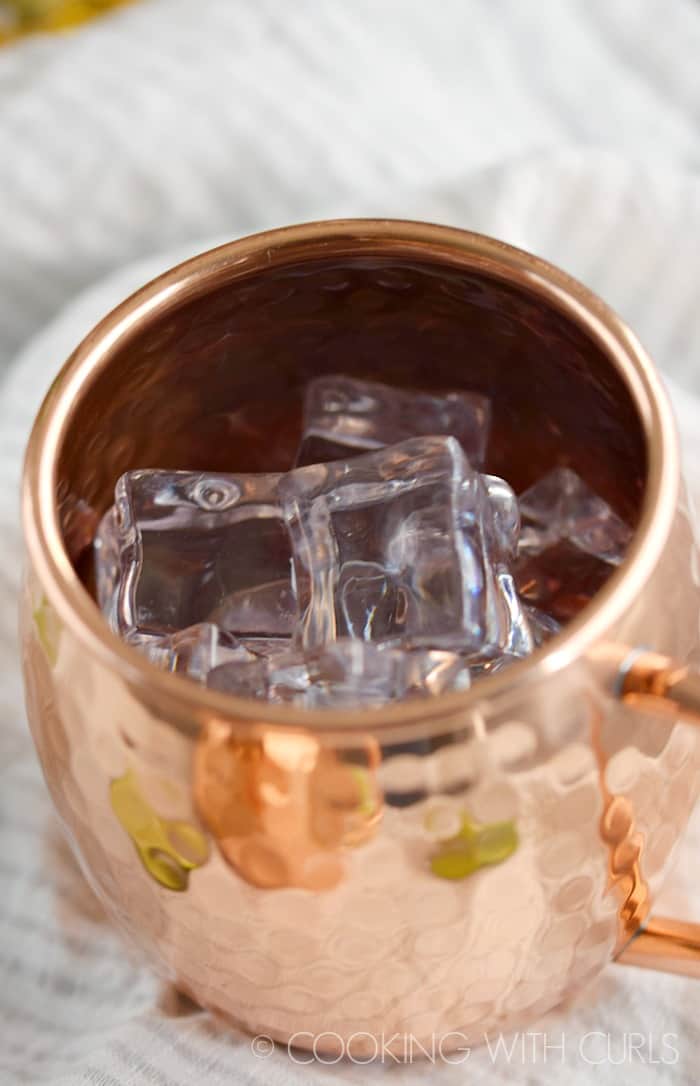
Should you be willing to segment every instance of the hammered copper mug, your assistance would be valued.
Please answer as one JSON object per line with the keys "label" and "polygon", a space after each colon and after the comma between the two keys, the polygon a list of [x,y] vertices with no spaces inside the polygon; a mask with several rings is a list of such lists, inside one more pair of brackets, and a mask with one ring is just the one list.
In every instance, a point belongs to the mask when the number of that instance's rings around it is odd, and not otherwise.
{"label": "hammered copper mug", "polygon": [[[700,650],[700,572],[670,409],[654,368],[631,332],[602,302],[561,271],[528,254],[469,232],[410,222],[338,221],[293,227],[234,242],[184,263],[130,297],[87,335],[54,383],[37,418],[27,454],[23,500],[27,563],[22,619],[28,716],[51,795],[91,885],[116,923],[144,948],[160,973],[200,1003],[251,1031],[330,1051],[370,1047],[376,1037],[476,1039],[534,1019],[595,977],[612,957],[699,973],[700,926],[649,919],[650,906],[700,789]],[[534,656],[476,682],[470,691],[361,711],[303,711],[219,694],[157,669],[110,632],[91,596],[90,540],[122,471],[142,467],[275,472],[289,467],[298,438],[304,382],[321,372],[338,372],[412,387],[476,389],[492,398],[494,420],[487,467],[521,490],[556,464],[570,464],[636,529],[628,556],[582,613]],[[484,835],[483,862],[455,870],[441,861],[464,833]]]}

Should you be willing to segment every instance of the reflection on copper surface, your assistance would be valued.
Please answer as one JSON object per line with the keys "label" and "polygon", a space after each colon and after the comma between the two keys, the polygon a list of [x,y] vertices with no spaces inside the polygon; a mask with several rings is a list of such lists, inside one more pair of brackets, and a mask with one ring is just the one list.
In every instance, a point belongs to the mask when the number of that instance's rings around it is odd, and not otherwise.
{"label": "reflection on copper surface", "polygon": [[292,885],[321,891],[336,885],[344,875],[343,847],[360,845],[371,838],[381,816],[381,802],[374,775],[379,759],[377,743],[369,742],[361,752],[363,763],[349,762],[336,750],[324,749],[316,738],[302,732],[265,728],[258,739],[242,739],[226,724],[215,720],[205,728],[197,744],[194,763],[194,791],[197,808],[228,862],[251,884],[270,889]]}
{"label": "reflection on copper surface", "polygon": [[[514,853],[519,843],[515,822],[511,820],[482,825],[473,820],[466,812],[462,812],[459,827],[455,833],[441,840],[437,849],[430,861],[431,872],[441,878],[450,879],[462,879],[471,875],[481,868],[502,862]],[[436,826],[433,819],[433,831]]]}
{"label": "reflection on copper surface", "polygon": [[158,883],[172,890],[183,891],[187,889],[190,871],[206,862],[209,852],[206,838],[195,826],[183,821],[164,819],[158,816],[143,797],[133,772],[130,770],[121,777],[112,781],[110,787],[110,800],[113,811],[124,829],[132,840],[138,855],[144,867]]}
{"label": "reflection on copper surface", "polygon": [[59,496],[61,504],[62,520],[65,536],[66,548],[72,561],[78,563],[85,552],[92,545],[99,522],[100,517],[96,510],[83,499],[75,497],[66,492],[65,497]]}
{"label": "reflection on copper surface", "polygon": [[52,668],[56,665],[58,654],[58,646],[61,629],[60,622],[55,612],[49,603],[45,595],[41,593],[39,601],[32,611],[32,616],[36,630],[38,639]]}

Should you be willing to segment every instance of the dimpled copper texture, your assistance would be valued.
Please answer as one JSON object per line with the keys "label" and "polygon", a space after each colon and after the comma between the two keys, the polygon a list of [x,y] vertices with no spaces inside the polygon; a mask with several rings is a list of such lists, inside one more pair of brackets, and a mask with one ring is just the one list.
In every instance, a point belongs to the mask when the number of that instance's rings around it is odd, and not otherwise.
{"label": "dimpled copper texture", "polygon": [[380,758],[376,741],[357,749],[353,761],[343,762],[336,752],[322,747],[312,736],[294,731],[269,729],[257,740],[241,739],[224,723],[212,721],[203,730],[197,744],[194,765],[194,792],[199,813],[214,837],[227,861],[252,885],[267,888],[295,886],[313,890],[329,889],[339,883],[344,873],[343,846],[357,846],[369,840],[382,812],[374,775]]}
{"label": "dimpled copper texture", "polygon": [[111,503],[114,484],[122,472],[144,466],[242,472],[286,470],[292,466],[300,433],[303,388],[310,377],[337,372],[411,388],[475,390],[492,398],[494,417],[486,470],[507,477],[516,491],[523,490],[555,463],[569,464],[629,522],[637,517],[645,476],[645,444],[629,394],[597,346],[557,311],[487,274],[401,255],[401,246],[384,242],[385,254],[363,255],[360,241],[357,254],[344,253],[348,243],[324,246],[323,255],[270,267],[264,274],[243,268],[237,277],[139,327],[121,349],[120,364],[99,375],[76,408],[74,439],[63,447],[58,474],[72,522],[79,499],[101,512]]}
{"label": "dimpled copper texture", "polygon": [[[127,301],[89,335],[49,394],[30,442],[23,497],[28,559],[22,622],[30,723],[54,801],[95,890],[115,920],[167,977],[202,1003],[252,1031],[310,1046],[320,1032],[319,1051],[355,1038],[393,1037],[400,1056],[408,1034],[424,1045],[459,1030],[446,1048],[523,1026],[600,973],[655,894],[700,788],[699,730],[619,705],[600,659],[640,643],[685,665],[700,665],[700,569],[668,406],[653,368],[631,333],[601,302],[557,269],[489,238],[424,224],[377,221],[312,224],[250,238],[193,259]],[[355,713],[313,712],[228,697],[159,671],[111,634],[89,596],[84,527],[111,503],[114,481],[127,468],[148,467],[248,471],[284,469],[291,464],[299,435],[301,395],[307,377],[332,371],[425,389],[474,389],[493,398],[494,426],[486,467],[522,489],[558,463],[574,468],[637,531],[626,559],[574,622],[532,657],[479,680],[470,691]],[[208,854],[175,892],[152,876],[110,801],[115,783],[127,779],[162,826],[207,833]],[[625,825],[607,822],[627,802]]]}

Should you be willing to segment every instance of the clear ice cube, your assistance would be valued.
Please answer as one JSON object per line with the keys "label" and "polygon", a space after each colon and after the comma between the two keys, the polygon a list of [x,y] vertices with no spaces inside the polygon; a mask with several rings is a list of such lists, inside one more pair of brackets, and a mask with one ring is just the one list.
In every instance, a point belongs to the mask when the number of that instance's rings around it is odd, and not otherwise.
{"label": "clear ice cube", "polygon": [[499,672],[522,658],[522,656],[506,653],[502,653],[494,656],[488,656],[473,660],[467,663],[465,670],[472,682],[487,675]]}
{"label": "clear ice cube", "polygon": [[534,649],[536,643],[529,618],[523,606],[512,574],[507,566],[499,562],[494,568],[496,584],[499,592],[500,599],[505,606],[505,618],[502,635],[498,648],[503,654],[516,657],[522,657],[530,654]]}
{"label": "clear ice cube", "polygon": [[552,616],[537,608],[532,606],[524,606],[534,643],[534,647],[539,647],[560,632],[561,628],[561,624]]}
{"label": "clear ice cube", "polygon": [[113,628],[119,633],[170,634],[203,622],[210,622],[239,637],[291,636],[296,619],[296,604],[291,582],[290,542],[277,497],[278,475],[234,475],[144,470],[126,473],[117,483],[114,508],[102,520],[95,546],[97,597]]}
{"label": "clear ice cube", "polygon": [[602,498],[596,495],[586,483],[571,469],[559,467],[554,469],[518,497],[522,524],[519,548],[521,553],[538,553],[560,540],[567,540],[580,550],[610,564],[617,565],[622,561],[631,537],[630,529]]}
{"label": "clear ice cube", "polygon": [[510,558],[517,554],[521,527],[520,510],[517,497],[506,481],[500,477],[488,474],[483,474],[482,478],[491,506],[498,551],[503,559]]}
{"label": "clear ice cube", "polygon": [[434,696],[451,691],[469,689],[470,677],[465,671],[462,657],[454,652],[436,649],[415,650],[410,654],[412,658],[411,666],[412,670],[411,689],[416,693],[429,694]]}
{"label": "clear ice cube", "polygon": [[159,635],[133,632],[124,639],[145,655],[160,669],[185,675],[199,682],[204,682],[209,672],[221,665],[251,663],[257,658],[233,637],[210,623],[201,623],[172,634]]}
{"label": "clear ice cube", "polygon": [[327,643],[348,636],[371,642],[399,640],[405,645],[477,651],[493,646],[504,648],[511,634],[513,606],[517,607],[517,596],[508,599],[497,574],[502,571],[504,529],[497,528],[487,489],[479,473],[470,467],[458,442],[452,438],[426,436],[345,461],[297,469],[280,480],[279,491],[293,544],[293,566],[301,616],[297,639],[305,651],[317,650]]}
{"label": "clear ice cube", "polygon": [[339,575],[336,595],[343,626],[348,636],[365,641],[381,640],[401,633],[405,606],[400,580],[376,562],[348,561],[343,567]]}
{"label": "clear ice cube", "polygon": [[459,681],[464,690],[463,662],[456,653],[437,650],[401,650],[343,638],[316,652],[305,654],[299,651],[286,652],[263,660],[225,663],[210,673],[206,682],[211,688],[240,696],[258,696],[277,703],[292,703],[305,708],[341,708],[377,706],[398,698],[435,695],[452,688]]}
{"label": "clear ice cube", "polygon": [[277,656],[283,653],[291,650],[293,640],[289,637],[263,637],[247,636],[239,639],[239,643],[243,645],[253,656],[266,658]]}
{"label": "clear ice cube", "polygon": [[242,697],[248,697],[269,700],[268,679],[269,662],[267,658],[254,656],[250,661],[224,663],[210,670],[206,677],[206,684],[209,688],[220,692]]}
{"label": "clear ice cube", "polygon": [[522,524],[514,573],[519,594],[526,603],[556,623],[565,622],[574,617],[600,589],[612,572],[611,568],[621,562],[631,538],[631,530],[601,497],[596,495],[576,473],[567,468],[555,468],[519,497]]}
{"label": "clear ice cube", "polygon": [[305,393],[302,441],[297,459],[298,466],[343,459],[417,437],[435,435],[453,436],[459,441],[473,466],[483,465],[490,426],[490,404],[487,398],[475,393],[449,392],[442,395],[391,387],[375,382],[335,375],[316,378],[307,385]]}

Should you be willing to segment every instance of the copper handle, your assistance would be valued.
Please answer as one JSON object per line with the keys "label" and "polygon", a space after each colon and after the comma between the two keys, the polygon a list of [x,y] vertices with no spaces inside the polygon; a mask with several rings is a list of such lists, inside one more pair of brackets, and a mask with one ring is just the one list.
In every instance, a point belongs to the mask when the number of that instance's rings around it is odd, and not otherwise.
{"label": "copper handle", "polygon": [[618,676],[618,693],[624,703],[639,707],[653,713],[672,716],[690,723],[700,724],[700,674],[687,666],[678,665],[666,656],[642,650],[637,650],[629,654],[622,664]]}
{"label": "copper handle", "polygon": [[649,919],[632,938],[615,960],[622,964],[686,975],[700,979],[700,924],[657,916]]}
{"label": "copper handle", "polygon": [[[653,713],[700,726],[700,674],[687,666],[679,665],[669,658],[660,654],[638,649],[626,652],[619,665],[615,683],[615,692],[623,703]],[[639,929],[617,957],[619,963],[700,978],[700,924],[657,916],[649,918]]]}

